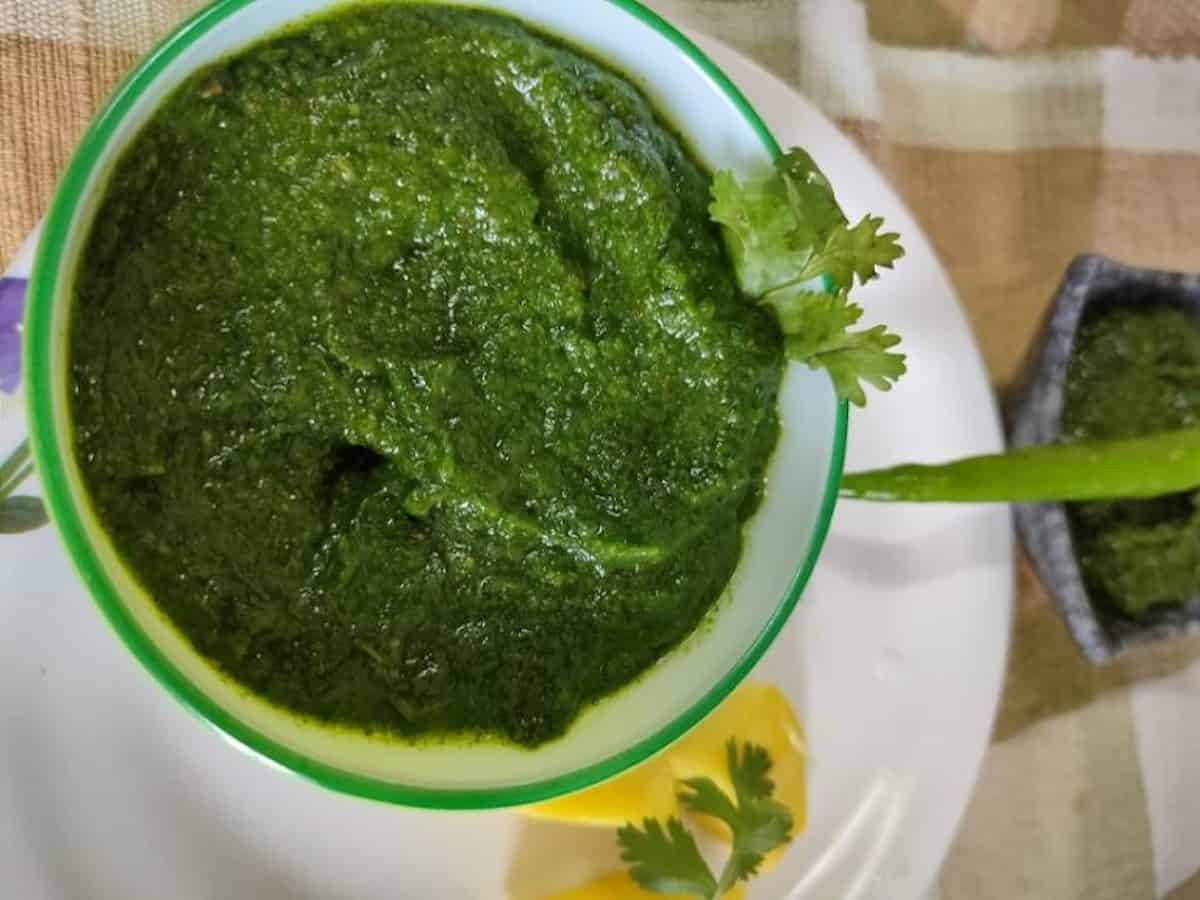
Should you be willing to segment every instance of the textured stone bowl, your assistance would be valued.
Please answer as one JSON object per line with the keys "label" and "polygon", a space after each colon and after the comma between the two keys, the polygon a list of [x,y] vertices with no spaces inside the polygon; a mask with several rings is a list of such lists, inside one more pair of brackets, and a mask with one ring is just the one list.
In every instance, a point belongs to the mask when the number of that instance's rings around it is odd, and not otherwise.
{"label": "textured stone bowl", "polygon": [[[1014,448],[1058,442],[1066,376],[1074,350],[1078,327],[1085,314],[1115,304],[1166,302],[1187,310],[1200,320],[1200,276],[1134,268],[1095,254],[1077,257],[1069,267],[1028,358],[1020,380],[1007,407],[1010,445]],[[1181,607],[1153,609],[1133,620],[1091,601],[1082,575],[1063,504],[1033,504],[1016,506],[1017,527],[1041,579],[1051,593],[1073,637],[1087,658],[1096,663],[1107,662],[1133,645],[1165,639],[1200,630],[1200,594],[1189,598]]]}

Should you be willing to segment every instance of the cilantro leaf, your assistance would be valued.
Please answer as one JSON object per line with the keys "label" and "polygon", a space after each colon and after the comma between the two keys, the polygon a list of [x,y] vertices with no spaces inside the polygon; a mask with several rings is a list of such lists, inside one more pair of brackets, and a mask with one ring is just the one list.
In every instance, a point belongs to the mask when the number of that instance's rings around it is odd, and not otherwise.
{"label": "cilantro leaf", "polygon": [[787,195],[790,207],[796,222],[797,239],[806,241],[808,245],[815,247],[823,243],[824,237],[836,228],[847,223],[845,216],[837,203],[831,184],[808,153],[801,148],[792,148],[779,159],[776,166],[778,179]]}
{"label": "cilantro leaf", "polygon": [[810,367],[826,369],[839,396],[861,407],[866,404],[866,396],[862,386],[863,381],[881,391],[888,392],[896,381],[907,372],[905,355],[889,351],[901,341],[898,336],[887,331],[885,326],[878,325],[867,330],[843,333],[825,344],[805,360]]}
{"label": "cilantro leaf", "polygon": [[787,340],[793,344],[788,353],[798,359],[813,355],[833,339],[858,322],[862,315],[862,308],[849,302],[847,295],[795,289],[770,295],[763,304],[773,311]]}
{"label": "cilantro leaf", "polygon": [[727,247],[734,263],[742,290],[749,296],[758,299],[777,286],[793,282],[803,277],[813,254],[812,244],[805,245],[803,237],[795,233],[795,221],[789,210],[788,197],[778,189],[778,184],[768,181],[751,182],[743,186],[727,171],[721,171],[713,178],[710,216],[723,227]]}
{"label": "cilantro leaf", "polygon": [[837,226],[830,232],[820,255],[823,272],[829,276],[838,287],[847,290],[852,289],[854,276],[863,284],[877,277],[879,268],[892,268],[896,260],[902,257],[904,252],[898,241],[898,233],[879,234],[879,230],[883,223],[883,219],[868,215],[857,225],[852,228],[842,225]]}
{"label": "cilantro leaf", "polygon": [[727,763],[734,794],[732,798],[710,778],[700,777],[681,781],[680,799],[691,813],[716,817],[730,827],[732,850],[719,879],[713,877],[693,838],[679,819],[669,818],[665,828],[658,820],[646,819],[641,829],[631,823],[618,830],[618,842],[633,879],[647,891],[663,894],[685,894],[710,900],[724,896],[736,883],[756,875],[766,854],[790,841],[793,819],[789,810],[773,799],[774,785],[768,776],[772,763],[765,748],[747,743],[739,754],[737,742],[731,739],[727,747]]}
{"label": "cilantro leaf", "polygon": [[618,830],[618,842],[623,860],[631,864],[630,875],[639,885],[650,892],[662,894],[688,894],[703,898],[718,897],[716,881],[703,858],[693,837],[678,819],[670,818],[665,829],[657,819],[645,819],[641,830],[631,823]]}
{"label": "cilantro leaf", "polygon": [[771,762],[766,749],[752,744],[745,744],[740,755],[735,741],[730,740],[727,746],[727,761],[736,799],[736,804],[709,778],[696,778],[687,780],[680,799],[690,811],[716,817],[728,825],[732,838],[732,850],[718,884],[718,897],[740,880],[747,880],[756,875],[765,855],[790,840],[793,821],[790,811],[773,799],[774,785],[768,776]]}
{"label": "cilantro leaf", "polygon": [[905,355],[891,351],[901,340],[881,325],[857,332],[849,329],[861,319],[863,309],[851,302],[845,291],[829,294],[810,291],[788,291],[771,295],[765,304],[773,310],[785,335],[785,352],[789,358],[803,362],[811,368],[826,368],[839,396],[859,406],[865,405],[866,397],[862,381],[882,391],[890,390],[892,383],[906,372]]}
{"label": "cilantro leaf", "polygon": [[[890,269],[904,253],[895,233],[881,233],[882,219],[868,215],[852,227],[838,205],[830,183],[808,153],[796,147],[779,158],[772,176],[741,183],[727,170],[714,176],[710,216],[720,225],[744,295],[774,311],[784,335],[788,358],[827,370],[839,396],[860,406],[866,403],[864,383],[886,391],[905,371],[904,356],[890,351],[900,340],[881,326],[857,332],[849,330],[862,316],[862,308],[850,301],[848,291],[877,277],[880,269]],[[824,276],[833,293],[819,293],[817,279]]]}

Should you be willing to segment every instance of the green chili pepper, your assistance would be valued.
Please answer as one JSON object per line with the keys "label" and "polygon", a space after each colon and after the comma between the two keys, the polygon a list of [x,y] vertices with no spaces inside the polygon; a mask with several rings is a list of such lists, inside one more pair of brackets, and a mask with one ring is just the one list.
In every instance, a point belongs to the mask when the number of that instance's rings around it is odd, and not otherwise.
{"label": "green chili pepper", "polygon": [[945,502],[1044,502],[1147,498],[1200,488],[1200,427],[1132,439],[1040,446],[1014,450],[1007,453],[965,459],[941,465],[909,465],[844,475],[841,485],[841,497],[877,501]]}

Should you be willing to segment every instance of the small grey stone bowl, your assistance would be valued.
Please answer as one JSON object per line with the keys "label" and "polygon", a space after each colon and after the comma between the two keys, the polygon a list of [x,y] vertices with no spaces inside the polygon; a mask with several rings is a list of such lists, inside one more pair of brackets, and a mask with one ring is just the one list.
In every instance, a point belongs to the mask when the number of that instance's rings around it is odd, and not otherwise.
{"label": "small grey stone bowl", "polygon": [[[1166,302],[1189,311],[1200,321],[1200,276],[1134,268],[1096,254],[1077,257],[1068,269],[1006,407],[1010,446],[1015,448],[1058,442],[1066,377],[1080,323],[1085,313],[1113,303]],[[1016,525],[1039,576],[1053,597],[1076,643],[1091,662],[1105,663],[1135,645],[1200,631],[1200,595],[1192,596],[1183,606],[1153,609],[1133,620],[1091,601],[1075,552],[1064,504],[1028,504],[1015,507]]]}

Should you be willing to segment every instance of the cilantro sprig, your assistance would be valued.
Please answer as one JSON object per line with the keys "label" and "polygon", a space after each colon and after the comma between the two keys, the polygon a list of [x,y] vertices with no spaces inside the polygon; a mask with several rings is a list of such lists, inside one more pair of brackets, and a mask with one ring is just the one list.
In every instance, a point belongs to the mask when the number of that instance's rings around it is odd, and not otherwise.
{"label": "cilantro sprig", "polygon": [[773,799],[774,785],[769,776],[772,763],[766,749],[748,742],[740,749],[732,738],[727,745],[727,763],[735,797],[731,797],[710,778],[704,777],[682,780],[679,799],[687,810],[719,819],[729,827],[733,846],[719,878],[712,873],[695,840],[679,819],[671,817],[664,826],[658,819],[645,819],[641,828],[631,823],[617,830],[622,859],[630,865],[630,875],[644,890],[660,894],[682,894],[713,900],[721,897],[739,882],[755,877],[767,853],[789,842],[794,821],[789,809]]}
{"label": "cilantro sprig", "polygon": [[[852,330],[863,315],[862,307],[850,300],[850,290],[877,277],[880,269],[890,269],[904,253],[896,233],[881,233],[882,219],[868,215],[852,227],[840,208],[830,184],[807,151],[795,147],[777,159],[775,171],[770,176],[741,183],[729,171],[721,171],[713,178],[710,216],[720,224],[744,295],[774,312],[784,334],[787,357],[828,372],[839,396],[861,407],[866,404],[865,383],[885,392],[906,371],[905,356],[892,350],[901,340],[884,326]],[[830,292],[812,290],[813,280],[826,277]]]}

